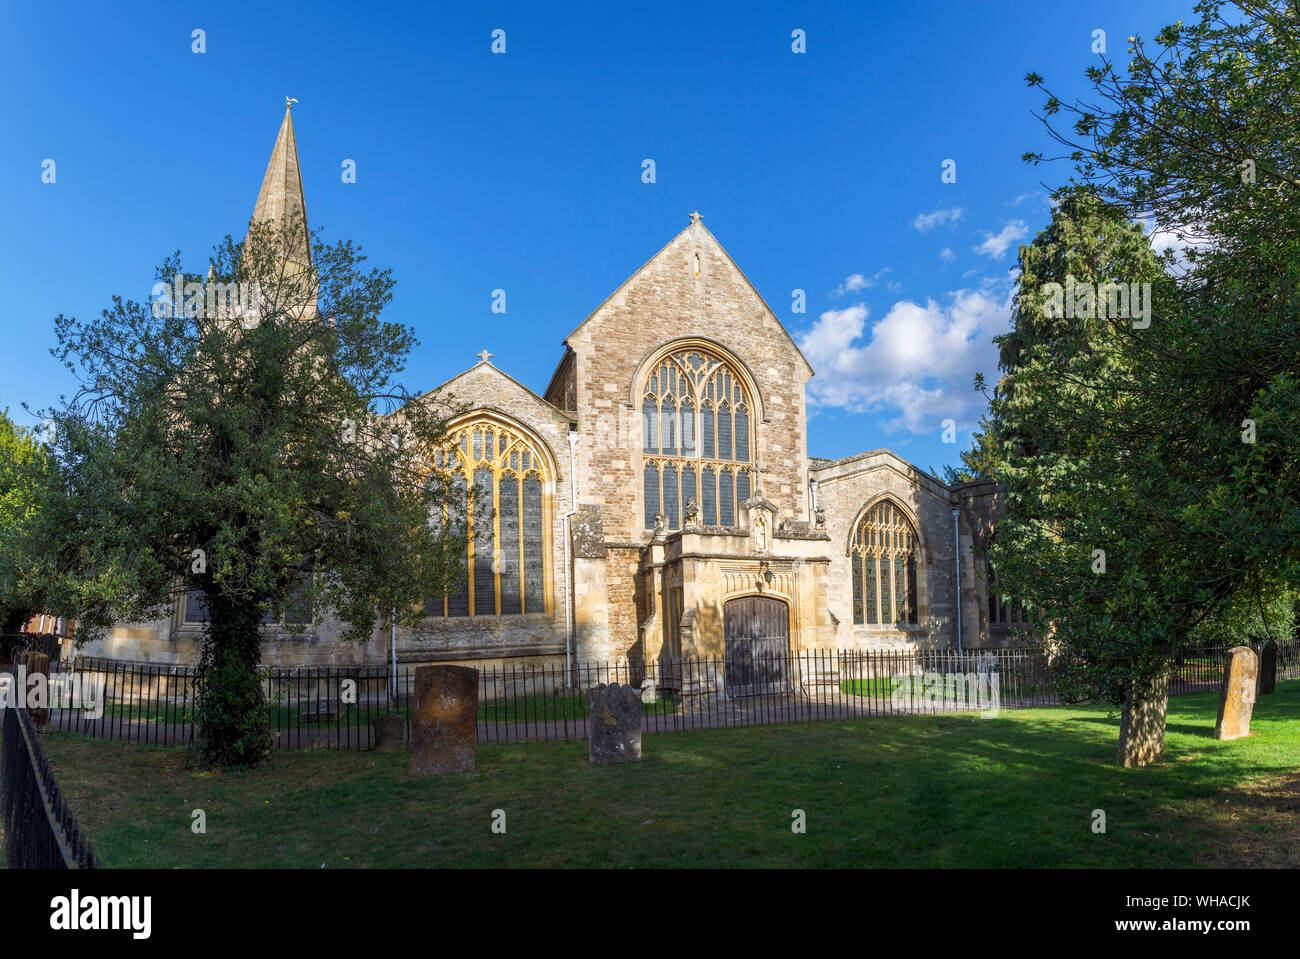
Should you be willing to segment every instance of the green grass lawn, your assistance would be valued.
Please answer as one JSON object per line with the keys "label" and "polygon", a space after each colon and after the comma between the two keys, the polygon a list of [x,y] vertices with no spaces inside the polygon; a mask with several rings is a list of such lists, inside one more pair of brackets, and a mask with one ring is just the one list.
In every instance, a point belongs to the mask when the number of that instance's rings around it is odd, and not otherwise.
{"label": "green grass lawn", "polygon": [[885,700],[889,700],[895,688],[895,683],[892,677],[876,677],[866,679],[846,680],[841,682],[839,686],[841,694],[875,698]]}
{"label": "green grass lawn", "polygon": [[[1250,739],[1222,744],[1211,739],[1217,693],[1172,698],[1164,765],[1125,771],[1113,766],[1118,720],[1101,707],[1005,711],[993,720],[969,714],[822,722],[645,736],[640,764],[592,768],[582,742],[479,747],[475,773],[410,781],[406,753],[279,752],[269,770],[231,774],[186,768],[184,750],[91,741],[64,732],[46,742],[65,794],[106,865],[143,867],[604,866],[1079,867],[1300,866],[1300,681],[1286,681],[1257,704]],[[790,829],[794,809],[805,810],[808,832],[797,836]],[[191,810],[206,810],[207,834],[191,832]],[[1106,834],[1091,832],[1093,809],[1106,812]],[[495,809],[506,811],[506,834],[490,831]]]}
{"label": "green grass lawn", "polygon": [[[890,702],[898,683],[894,677],[877,677],[873,678],[840,681],[839,688],[841,695],[867,697],[884,702]],[[1010,676],[999,676],[999,690],[1003,696],[1015,696],[1024,697],[1053,695],[1054,689],[1047,683],[1037,683],[1020,677]],[[913,687],[917,696],[922,695],[919,687]]]}

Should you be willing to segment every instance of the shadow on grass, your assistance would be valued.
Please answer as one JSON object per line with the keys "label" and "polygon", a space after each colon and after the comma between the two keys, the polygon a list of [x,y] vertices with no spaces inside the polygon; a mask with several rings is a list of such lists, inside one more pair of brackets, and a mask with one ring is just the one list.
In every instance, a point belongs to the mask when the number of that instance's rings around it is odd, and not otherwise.
{"label": "shadow on grass", "polygon": [[[1165,763],[1145,769],[1121,770],[1113,764],[1119,720],[1102,706],[1009,711],[988,720],[969,715],[838,720],[645,736],[643,762],[617,767],[590,767],[585,742],[480,746],[474,773],[429,780],[408,779],[405,754],[281,752],[268,772],[234,775],[181,769],[182,750],[137,747],[54,736],[50,754],[73,808],[110,865],[205,866],[616,866],[1145,867],[1298,862],[1294,759],[1300,744],[1300,681],[1291,681],[1256,706],[1255,737],[1225,744],[1211,739],[1218,695],[1199,694],[1171,700]],[[195,838],[188,829],[192,808],[207,809],[209,833]],[[508,816],[507,833],[492,833],[491,816],[499,808]],[[1097,808],[1107,812],[1107,833],[1090,830]],[[1261,829],[1293,841],[1261,847]],[[807,833],[790,829],[794,810],[804,810]]]}

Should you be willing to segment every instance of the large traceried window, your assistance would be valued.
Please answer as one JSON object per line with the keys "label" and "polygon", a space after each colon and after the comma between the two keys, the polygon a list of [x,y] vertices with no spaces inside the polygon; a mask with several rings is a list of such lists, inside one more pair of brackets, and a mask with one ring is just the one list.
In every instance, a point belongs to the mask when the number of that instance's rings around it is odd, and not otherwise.
{"label": "large traceried window", "polygon": [[700,524],[708,526],[735,526],[738,506],[751,496],[753,474],[751,444],[751,420],[753,405],[734,369],[719,356],[703,348],[689,347],[668,354],[651,370],[644,387],[642,403],[644,528],[653,529],[656,513],[665,515],[668,529],[680,529],[687,502],[696,500]]}
{"label": "large traceried window", "polygon": [[918,548],[915,531],[900,508],[886,500],[871,507],[859,522],[854,534],[851,549],[851,563],[853,579],[853,619],[857,625],[918,624],[917,571]]}
{"label": "large traceried window", "polygon": [[545,612],[547,485],[550,481],[545,460],[520,431],[487,419],[463,425],[452,432],[448,447],[434,454],[434,467],[454,473],[454,481],[466,492],[469,540],[463,561],[466,574],[459,587],[442,596],[431,599],[425,606],[428,616],[474,617]]}

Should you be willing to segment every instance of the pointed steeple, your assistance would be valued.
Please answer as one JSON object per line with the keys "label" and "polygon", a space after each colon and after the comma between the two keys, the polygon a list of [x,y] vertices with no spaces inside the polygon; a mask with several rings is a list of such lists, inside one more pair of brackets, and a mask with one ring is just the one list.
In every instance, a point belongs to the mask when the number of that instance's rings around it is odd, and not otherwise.
{"label": "pointed steeple", "polygon": [[295,234],[288,242],[293,260],[302,262],[307,268],[312,266],[304,196],[291,112],[293,100],[286,97],[286,110],[258,196],[252,220],[258,223],[271,223],[281,230],[287,229],[292,221]]}

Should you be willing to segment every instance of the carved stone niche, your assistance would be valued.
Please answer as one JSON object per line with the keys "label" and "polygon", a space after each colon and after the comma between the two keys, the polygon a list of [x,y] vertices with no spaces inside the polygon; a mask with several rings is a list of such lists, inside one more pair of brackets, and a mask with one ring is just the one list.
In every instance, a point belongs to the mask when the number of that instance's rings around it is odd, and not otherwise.
{"label": "carved stone niche", "polygon": [[750,535],[750,547],[753,552],[764,553],[771,551],[773,536],[777,528],[778,511],[775,505],[763,497],[759,492],[741,504],[745,512],[745,525]]}

